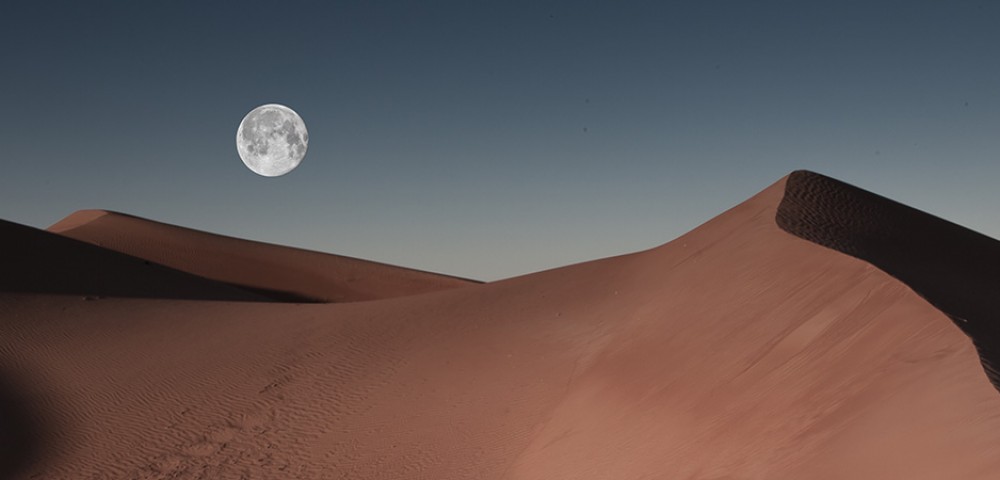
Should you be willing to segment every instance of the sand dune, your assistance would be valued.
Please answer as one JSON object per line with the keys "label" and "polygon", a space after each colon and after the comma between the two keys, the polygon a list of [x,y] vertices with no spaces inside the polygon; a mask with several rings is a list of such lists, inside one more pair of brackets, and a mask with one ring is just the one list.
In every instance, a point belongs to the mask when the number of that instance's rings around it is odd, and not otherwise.
{"label": "sand dune", "polygon": [[[0,391],[5,416],[28,412],[0,437],[0,446],[25,445],[0,472],[10,478],[236,479],[240,478],[369,479],[769,479],[994,479],[1000,467],[1000,397],[985,375],[971,341],[947,317],[900,281],[867,262],[818,245],[794,225],[823,225],[830,221],[818,206],[830,201],[865,216],[864,195],[835,181],[805,182],[795,173],[770,188],[668,244],[647,251],[575,265],[498,282],[368,302],[317,305],[110,298],[92,302],[51,294],[0,293],[0,359],[12,386]],[[839,243],[858,244],[861,240],[833,233]]]}
{"label": "sand dune", "polygon": [[813,172],[799,171],[790,175],[785,195],[778,209],[777,222],[780,227],[795,235],[869,262],[902,281],[947,315],[975,341],[993,384],[1000,390],[1000,375],[995,366],[1000,366],[1000,323],[996,318],[1000,310],[1000,241],[877,195]]}
{"label": "sand dune", "polygon": [[83,210],[75,213],[49,227],[49,231],[211,279],[232,284],[279,300],[307,302],[346,302],[388,298],[472,285],[480,282],[346,257],[223,236],[103,210]]}
{"label": "sand dune", "polygon": [[0,292],[17,292],[127,297],[205,299],[226,300],[265,300],[266,298],[242,289],[162,266],[146,260],[99,248],[95,246],[33,228],[0,220],[0,266]]}

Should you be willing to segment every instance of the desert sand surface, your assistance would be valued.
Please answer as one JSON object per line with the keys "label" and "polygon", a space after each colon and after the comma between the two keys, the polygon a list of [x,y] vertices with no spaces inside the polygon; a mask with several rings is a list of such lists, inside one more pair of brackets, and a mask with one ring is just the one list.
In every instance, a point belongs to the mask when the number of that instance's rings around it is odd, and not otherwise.
{"label": "desert sand surface", "polygon": [[[954,298],[915,280],[898,263],[886,262],[865,239],[891,238],[874,216],[864,239],[852,239],[821,206],[829,204],[862,217],[879,208],[906,209],[833,180],[798,171],[680,238],[653,249],[494,282],[363,302],[319,304],[181,299],[152,294],[144,298],[104,297],[92,302],[51,289],[5,289],[0,295],[0,448],[0,477],[16,479],[679,479],[691,480],[802,479],[996,479],[1000,465],[1000,400],[968,335],[941,308]],[[917,211],[902,234],[916,243],[933,218]],[[996,242],[974,241],[982,259],[995,255]],[[141,241],[144,255],[170,257],[155,243]],[[915,272],[935,272],[918,266],[925,258],[900,257]],[[959,275],[948,282],[973,283],[990,279]],[[950,248],[946,234],[935,245]]]}
{"label": "desert sand surface", "polygon": [[48,228],[52,232],[214,280],[229,283],[278,300],[306,302],[346,302],[390,298],[476,284],[481,282],[347,257],[223,236],[104,210],[83,210],[74,213]]}
{"label": "desert sand surface", "polygon": [[140,259],[30,227],[0,220],[0,255],[3,259],[0,277],[0,292],[15,292],[82,295],[86,296],[147,297],[230,300],[267,300],[267,298],[225,283],[217,282]]}

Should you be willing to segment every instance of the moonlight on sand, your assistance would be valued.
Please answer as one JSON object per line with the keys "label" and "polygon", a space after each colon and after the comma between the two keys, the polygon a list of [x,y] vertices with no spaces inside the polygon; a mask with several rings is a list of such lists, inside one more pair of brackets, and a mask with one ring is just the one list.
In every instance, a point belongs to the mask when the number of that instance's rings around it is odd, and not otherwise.
{"label": "moonlight on sand", "polygon": [[252,171],[262,176],[273,177],[284,175],[296,168],[305,156],[308,145],[308,134],[304,121],[296,112],[285,106],[277,104],[266,104],[252,110],[242,120],[237,131],[236,142],[238,153],[244,164]]}

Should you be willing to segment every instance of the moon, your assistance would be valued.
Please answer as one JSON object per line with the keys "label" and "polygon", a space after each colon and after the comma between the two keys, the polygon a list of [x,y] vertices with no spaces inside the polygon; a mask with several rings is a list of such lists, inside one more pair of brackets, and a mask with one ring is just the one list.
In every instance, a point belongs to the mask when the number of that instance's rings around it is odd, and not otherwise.
{"label": "moon", "polygon": [[252,109],[242,120],[237,130],[236,143],[238,154],[247,168],[262,176],[273,177],[287,174],[298,166],[306,154],[309,138],[305,123],[299,115],[289,107],[278,104],[266,104]]}

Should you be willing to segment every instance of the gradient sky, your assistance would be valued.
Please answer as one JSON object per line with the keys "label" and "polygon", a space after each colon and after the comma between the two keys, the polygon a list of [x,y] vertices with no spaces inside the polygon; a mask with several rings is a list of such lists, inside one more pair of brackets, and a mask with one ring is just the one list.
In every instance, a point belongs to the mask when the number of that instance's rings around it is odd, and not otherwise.
{"label": "gradient sky", "polygon": [[[463,1],[237,2],[6,2],[0,12],[0,156],[0,218],[43,228],[80,208],[104,208],[210,231],[480,279],[492,280],[660,245],[697,226],[796,169],[807,168],[829,175],[1000,238],[1000,1],[681,2]],[[309,153],[298,169],[278,179],[259,177],[243,166],[235,150],[235,132],[242,117],[257,105],[274,102],[288,105],[302,115],[310,131]]]}

